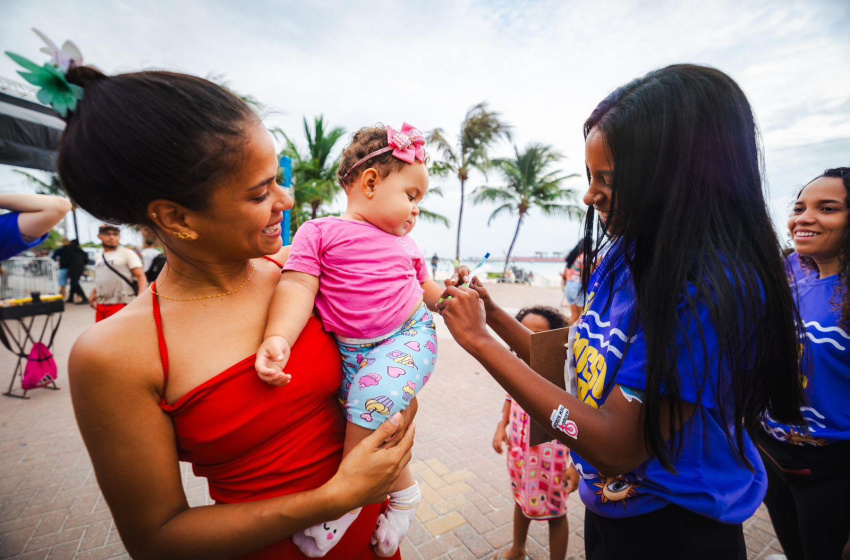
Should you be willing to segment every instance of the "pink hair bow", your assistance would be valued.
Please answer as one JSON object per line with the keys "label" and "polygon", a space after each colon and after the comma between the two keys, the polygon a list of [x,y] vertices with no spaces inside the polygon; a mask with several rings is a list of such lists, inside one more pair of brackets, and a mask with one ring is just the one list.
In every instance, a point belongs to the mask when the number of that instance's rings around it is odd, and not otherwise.
{"label": "pink hair bow", "polygon": [[401,131],[396,131],[391,127],[387,125],[388,146],[393,148],[393,156],[411,165],[417,159],[421,162],[425,163],[425,136],[420,130],[404,122]]}
{"label": "pink hair bow", "polygon": [[420,130],[404,122],[401,131],[396,131],[387,125],[387,132],[388,146],[377,150],[368,154],[353,164],[340,180],[344,183],[348,176],[363,163],[377,156],[385,153],[391,151],[393,156],[409,164],[413,164],[417,159],[424,164],[426,159],[425,144],[425,136]]}

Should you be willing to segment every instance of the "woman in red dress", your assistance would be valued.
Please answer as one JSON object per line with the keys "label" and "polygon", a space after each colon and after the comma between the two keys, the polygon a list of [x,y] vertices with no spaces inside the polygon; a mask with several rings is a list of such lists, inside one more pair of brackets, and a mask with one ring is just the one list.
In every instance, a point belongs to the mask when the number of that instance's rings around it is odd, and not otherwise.
{"label": "woman in red dress", "polygon": [[[100,485],[126,548],[134,558],[302,558],[288,537],[299,530],[367,504],[380,504],[409,459],[413,436],[408,417],[395,416],[340,462],[345,423],[336,403],[336,393],[342,378],[341,361],[334,342],[313,318],[293,350],[288,369],[294,379],[284,391],[264,383],[255,375],[253,352],[261,342],[269,304],[280,274],[282,213],[294,203],[277,182],[278,164],[272,137],[251,110],[235,96],[207,80],[159,71],[107,76],[88,67],[70,69],[68,80],[84,88],[84,98],[69,115],[60,148],[59,167],[62,181],[75,202],[95,216],[109,222],[151,226],[165,245],[168,263],[153,285],[120,313],[89,328],[75,344],[68,366],[75,412]],[[369,542],[381,505],[365,507],[331,558],[374,559]],[[189,507],[181,482],[178,460],[191,462],[197,475],[206,477],[215,506]]]}

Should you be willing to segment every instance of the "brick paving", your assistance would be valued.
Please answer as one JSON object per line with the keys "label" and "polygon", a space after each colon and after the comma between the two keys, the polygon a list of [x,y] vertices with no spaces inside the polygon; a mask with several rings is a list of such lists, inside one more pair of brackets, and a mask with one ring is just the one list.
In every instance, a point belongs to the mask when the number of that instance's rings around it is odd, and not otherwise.
{"label": "brick paving", "polygon": [[[415,454],[412,467],[422,487],[423,501],[402,549],[405,560],[453,559],[487,559],[511,545],[513,507],[504,457],[494,453],[490,443],[505,394],[484,370],[454,343],[440,322],[441,354],[436,374],[420,397]],[[94,319],[89,307],[69,306],[54,349],[60,372],[59,391],[33,390],[28,401],[0,396],[0,558],[97,560],[111,558],[129,558],[121,542],[108,509],[100,493],[73,417],[65,367],[72,342]],[[744,525],[750,559],[758,559],[781,552],[764,508]],[[518,307],[535,303],[557,305],[560,294],[555,290],[500,285],[493,288],[497,300]],[[571,560],[583,559],[583,507],[576,493],[569,498],[570,539],[567,557]],[[205,480],[194,477],[188,465],[182,464],[183,482],[191,506],[210,503]],[[527,553],[535,560],[549,559],[547,524],[531,523]],[[0,347],[0,385],[5,391],[14,363],[11,354]]]}

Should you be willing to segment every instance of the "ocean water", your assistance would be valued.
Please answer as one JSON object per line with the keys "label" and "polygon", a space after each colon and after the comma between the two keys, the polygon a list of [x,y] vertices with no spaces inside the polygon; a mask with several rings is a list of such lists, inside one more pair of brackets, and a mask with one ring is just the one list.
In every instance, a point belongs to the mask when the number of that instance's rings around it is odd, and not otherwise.
{"label": "ocean water", "polygon": [[[534,277],[532,285],[539,287],[561,288],[561,274],[565,266],[564,260],[557,262],[523,262],[515,263],[514,266],[528,272],[532,272]],[[450,276],[454,271],[453,260],[447,259],[441,259],[437,269],[436,279],[441,280]],[[503,273],[504,261],[488,261],[485,265],[485,272]],[[479,261],[464,260],[460,263],[471,268],[477,265]],[[426,257],[426,261],[430,269],[430,258]]]}

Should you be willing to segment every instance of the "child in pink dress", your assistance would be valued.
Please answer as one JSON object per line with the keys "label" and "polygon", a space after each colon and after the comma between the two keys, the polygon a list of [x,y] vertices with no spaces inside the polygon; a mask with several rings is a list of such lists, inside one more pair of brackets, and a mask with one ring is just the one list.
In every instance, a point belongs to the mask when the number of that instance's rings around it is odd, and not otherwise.
{"label": "child in pink dress", "polygon": [[[407,234],[414,228],[419,214],[418,205],[427,192],[429,184],[423,133],[406,123],[399,132],[389,127],[364,128],[357,132],[343,152],[338,179],[349,201],[343,216],[308,221],[299,228],[271,306],[267,328],[255,364],[259,376],[270,385],[286,386],[292,378],[284,371],[291,349],[316,307],[325,330],[335,335],[343,362],[344,380],[338,395],[347,419],[344,455],[394,413],[403,410],[429,379],[436,363],[437,339],[431,313],[444,289],[429,279],[424,256]],[[422,495],[408,467],[404,470],[390,496],[389,508],[380,517],[372,540],[377,556],[393,557],[407,531]],[[359,508],[336,520],[329,520],[295,534],[292,540],[307,557],[322,557],[335,545],[358,516]]]}
{"label": "child in pink dress", "polygon": [[[524,410],[507,396],[493,442],[494,451],[502,455],[505,444],[508,450],[507,461],[515,505],[514,512],[514,540],[510,549],[496,556],[497,560],[526,559],[526,541],[531,520],[547,520],[549,525],[550,559],[563,560],[566,556],[569,528],[566,516],[568,495],[578,486],[578,473],[571,463],[569,448],[554,440],[533,447],[529,446],[529,418]],[[567,320],[555,308],[538,306],[521,309],[516,318],[533,333],[567,327]]]}

